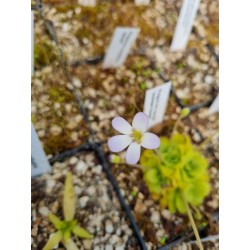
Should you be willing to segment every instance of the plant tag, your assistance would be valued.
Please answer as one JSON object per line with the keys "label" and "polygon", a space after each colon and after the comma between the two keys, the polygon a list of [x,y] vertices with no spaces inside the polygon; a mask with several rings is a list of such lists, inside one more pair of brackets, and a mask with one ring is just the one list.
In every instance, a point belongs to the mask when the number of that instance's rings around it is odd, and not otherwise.
{"label": "plant tag", "polygon": [[192,29],[193,24],[199,5],[200,0],[184,0],[184,1],[181,8],[180,13],[175,30],[172,42],[170,47],[170,51],[177,51],[185,49]]}
{"label": "plant tag", "polygon": [[138,5],[148,5],[150,2],[150,0],[135,0],[135,4]]}
{"label": "plant tag", "polygon": [[34,72],[34,11],[31,11],[31,76],[33,76]]}
{"label": "plant tag", "polygon": [[171,82],[168,82],[161,85],[153,88],[146,91],[145,99],[144,104],[144,113],[146,113],[149,117],[149,127],[152,127],[157,124],[162,122],[164,118],[165,113],[171,89]]}
{"label": "plant tag", "polygon": [[211,105],[208,110],[208,115],[210,115],[214,113],[219,112],[219,94],[215,99]]}
{"label": "plant tag", "polygon": [[31,125],[31,173],[32,177],[35,176],[45,173],[51,170],[51,167],[44,151],[40,142],[37,134],[33,125],[32,123]]}
{"label": "plant tag", "polygon": [[96,5],[96,0],[78,0],[78,4],[84,6],[95,7]]}
{"label": "plant tag", "polygon": [[111,44],[110,44],[107,52],[104,59],[103,68],[115,68],[119,67],[123,64],[127,57],[131,47],[136,39],[140,31],[140,29],[139,28],[117,27],[115,30],[112,40]]}

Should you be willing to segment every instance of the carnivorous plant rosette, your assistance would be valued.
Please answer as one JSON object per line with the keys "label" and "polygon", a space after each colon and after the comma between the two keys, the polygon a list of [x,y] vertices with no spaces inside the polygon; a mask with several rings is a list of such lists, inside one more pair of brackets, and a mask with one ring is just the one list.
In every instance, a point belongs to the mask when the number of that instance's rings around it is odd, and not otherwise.
{"label": "carnivorous plant rosette", "polygon": [[138,112],[134,117],[132,122],[132,126],[123,118],[119,116],[115,117],[112,121],[112,125],[114,129],[123,134],[121,135],[117,135],[110,138],[108,142],[109,149],[113,152],[120,152],[124,150],[124,149],[128,147],[126,154],[126,162],[129,164],[136,164],[139,160],[141,152],[141,146],[147,149],[157,149],[160,145],[160,141],[159,137],[152,133],[146,132],[148,128],[149,122],[149,118],[144,112]]}

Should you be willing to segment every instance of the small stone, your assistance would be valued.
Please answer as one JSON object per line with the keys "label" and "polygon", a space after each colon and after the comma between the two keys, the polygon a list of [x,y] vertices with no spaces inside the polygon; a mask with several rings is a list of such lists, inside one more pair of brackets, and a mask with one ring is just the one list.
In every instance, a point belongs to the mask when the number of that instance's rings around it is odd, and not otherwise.
{"label": "small stone", "polygon": [[116,246],[115,250],[125,250],[125,246],[123,245],[118,245],[120,246]]}
{"label": "small stone", "polygon": [[44,216],[48,216],[49,212],[49,209],[46,207],[44,206],[39,208],[39,213],[43,215]]}
{"label": "small stone", "polygon": [[87,171],[88,167],[86,163],[82,161],[78,161],[77,165],[76,163],[76,168],[77,172],[81,173],[82,174],[83,174]]}
{"label": "small stone", "polygon": [[117,243],[118,242],[119,242],[120,237],[119,237],[116,235],[112,235],[110,239],[110,243],[113,245]]}
{"label": "small stone", "polygon": [[62,132],[62,128],[56,125],[54,125],[50,128],[50,132],[54,135],[57,136],[58,135]]}
{"label": "small stone", "polygon": [[160,221],[160,215],[158,211],[154,211],[153,213],[152,211],[151,220],[153,223],[159,223]]}
{"label": "small stone", "polygon": [[47,186],[50,190],[51,189],[55,186],[56,183],[54,179],[48,179],[47,182]]}
{"label": "small stone", "polygon": [[212,75],[208,75],[204,77],[206,78],[204,79],[206,84],[212,84],[214,81],[214,77]]}
{"label": "small stone", "polygon": [[33,236],[37,236],[38,228],[36,225],[33,229],[32,227],[31,234]]}
{"label": "small stone", "polygon": [[70,137],[73,141],[77,141],[78,137],[78,133],[76,132],[72,132]]}
{"label": "small stone", "polygon": [[116,233],[116,235],[121,236],[122,234],[122,229],[121,228],[117,228]]}
{"label": "small stone", "polygon": [[70,165],[74,165],[78,162],[78,158],[74,156],[69,159],[69,163]]}
{"label": "small stone", "polygon": [[85,208],[87,204],[87,202],[88,202],[90,198],[87,196],[82,196],[79,200],[80,206],[81,208]]}
{"label": "small stone", "polygon": [[102,166],[100,165],[98,165],[92,169],[93,172],[99,175],[100,174],[102,173]]}
{"label": "small stone", "polygon": [[78,186],[74,186],[74,190],[76,194],[77,195],[78,195],[82,192],[82,188],[81,188]]}
{"label": "small stone", "polygon": [[111,233],[109,234],[113,233],[114,229],[113,224],[111,220],[107,220],[105,224],[105,229],[106,233]]}
{"label": "small stone", "polygon": [[89,239],[85,239],[84,241],[83,239],[83,243],[84,249],[85,249],[89,250],[93,248],[92,247],[93,240]]}
{"label": "small stone", "polygon": [[39,138],[43,138],[45,135],[45,131],[43,130],[39,130],[38,133]]}
{"label": "small stone", "polygon": [[109,244],[110,245],[105,245],[105,250],[113,250],[113,246]]}
{"label": "small stone", "polygon": [[96,188],[93,186],[89,186],[91,187],[87,188],[87,193],[90,195],[94,195],[96,192]]}
{"label": "small stone", "polygon": [[162,217],[168,220],[171,220],[172,215],[171,214],[167,209],[163,209],[161,212]]}
{"label": "small stone", "polygon": [[80,79],[76,78],[73,78],[72,82],[75,87],[77,88],[81,88],[82,87],[82,83],[81,83]]}

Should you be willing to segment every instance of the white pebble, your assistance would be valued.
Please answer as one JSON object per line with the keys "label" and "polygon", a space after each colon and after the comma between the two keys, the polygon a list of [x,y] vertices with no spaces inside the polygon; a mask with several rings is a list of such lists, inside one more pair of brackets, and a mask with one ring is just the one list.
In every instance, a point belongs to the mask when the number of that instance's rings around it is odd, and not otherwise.
{"label": "white pebble", "polygon": [[111,233],[115,230],[114,229],[112,222],[113,221],[107,220],[105,224],[105,229],[106,233]]}
{"label": "white pebble", "polygon": [[125,246],[123,245],[119,245],[121,246],[116,246],[115,250],[125,250]]}
{"label": "white pebble", "polygon": [[94,186],[90,186],[87,190],[87,193],[90,195],[94,195],[96,192],[96,190]]}
{"label": "white pebble", "polygon": [[78,161],[77,165],[76,163],[76,168],[77,172],[82,173],[80,174],[84,174],[88,168],[88,167],[85,162],[81,161]]}
{"label": "white pebble", "polygon": [[93,172],[99,175],[100,174],[102,173],[102,166],[100,165],[98,165],[92,169]]}
{"label": "white pebble", "polygon": [[161,212],[161,213],[163,217],[164,218],[168,220],[170,220],[172,216],[170,212],[166,209],[163,209]]}
{"label": "white pebble", "polygon": [[69,164],[74,165],[77,163],[78,159],[78,158],[74,156],[69,159]]}
{"label": "white pebble", "polygon": [[153,213],[152,211],[151,220],[153,223],[159,223],[160,221],[160,216],[159,212],[155,211]]}
{"label": "white pebble", "polygon": [[39,213],[43,215],[44,216],[48,216],[49,212],[49,209],[46,207],[44,206],[39,208]]}
{"label": "white pebble", "polygon": [[111,246],[110,244],[105,246],[105,250],[113,250],[112,244]]}
{"label": "white pebble", "polygon": [[80,88],[82,87],[82,83],[81,83],[80,79],[76,78],[73,78],[72,82],[75,87]]}
{"label": "white pebble", "polygon": [[89,201],[89,197],[88,196],[84,196],[79,199],[80,207],[82,208],[86,207],[87,202]]}
{"label": "white pebble", "polygon": [[214,81],[214,77],[212,75],[208,75],[204,77],[206,78],[204,79],[206,84],[212,84]]}

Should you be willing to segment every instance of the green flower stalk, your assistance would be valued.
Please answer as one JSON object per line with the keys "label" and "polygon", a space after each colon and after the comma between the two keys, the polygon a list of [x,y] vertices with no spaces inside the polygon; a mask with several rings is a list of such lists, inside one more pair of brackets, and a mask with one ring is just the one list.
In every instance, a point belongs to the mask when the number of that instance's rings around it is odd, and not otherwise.
{"label": "green flower stalk", "polygon": [[79,237],[87,239],[92,239],[93,237],[89,232],[77,225],[77,221],[74,220],[76,199],[72,182],[72,174],[69,172],[67,175],[65,182],[63,201],[63,211],[65,220],[60,220],[57,216],[53,214],[49,214],[49,218],[50,220],[58,231],[50,236],[50,238],[47,243],[42,250],[50,250],[54,248],[61,241],[67,250],[78,250],[77,246],[71,238],[71,234],[74,234]]}

